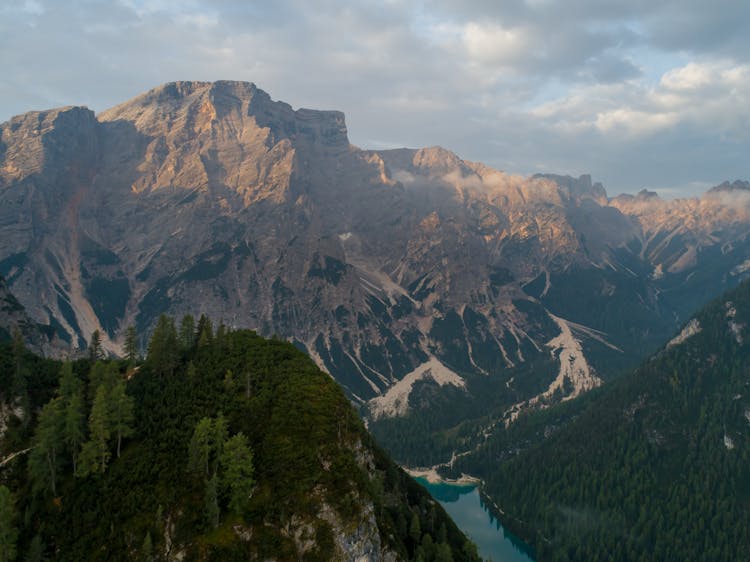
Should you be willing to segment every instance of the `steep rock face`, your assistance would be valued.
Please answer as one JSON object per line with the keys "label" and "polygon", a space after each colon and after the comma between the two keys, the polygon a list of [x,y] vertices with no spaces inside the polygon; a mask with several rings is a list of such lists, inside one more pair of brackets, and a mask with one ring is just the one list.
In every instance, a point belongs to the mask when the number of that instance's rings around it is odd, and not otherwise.
{"label": "steep rock face", "polygon": [[[231,325],[252,327],[265,334],[279,334],[296,342],[362,402],[388,392],[401,378],[437,361],[455,381],[488,374],[507,382],[509,369],[540,359],[543,384],[519,391],[524,399],[543,392],[565,370],[551,349],[561,333],[556,317],[571,327],[574,342],[586,355],[592,375],[639,358],[645,348],[657,345],[708,295],[738,281],[748,270],[747,209],[714,194],[699,200],[665,202],[644,197],[608,199],[603,187],[584,175],[578,179],[548,175],[522,179],[463,159],[440,147],[366,152],[349,145],[341,112],[294,109],[246,82],[180,82],[164,85],[97,116],[81,107],[26,114],[0,126],[0,271],[37,322],[55,322],[72,347],[82,348],[94,329],[103,329],[105,347],[117,351],[127,324],[147,333],[160,313],[206,313]],[[575,382],[562,384],[563,393],[576,394]]]}
{"label": "steep rock face", "polygon": [[42,355],[55,355],[64,351],[66,346],[57,338],[55,327],[50,325],[42,325],[35,322],[29,317],[23,306],[9,290],[4,279],[0,275],[0,342],[11,341],[18,330],[26,344],[32,350]]}

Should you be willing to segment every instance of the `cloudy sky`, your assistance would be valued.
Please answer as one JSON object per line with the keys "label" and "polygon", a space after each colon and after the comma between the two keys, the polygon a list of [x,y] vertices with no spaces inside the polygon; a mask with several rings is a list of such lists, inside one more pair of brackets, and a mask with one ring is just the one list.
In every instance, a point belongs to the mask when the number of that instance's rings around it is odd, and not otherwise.
{"label": "cloudy sky", "polygon": [[0,0],[0,121],[29,110],[76,104],[100,111],[162,83],[175,80],[248,80],[292,106],[344,110],[352,143],[368,148],[443,145],[469,160],[478,160],[509,172],[527,174],[545,171],[572,174],[590,173],[613,193],[649,187],[669,196],[695,193],[723,180],[750,177],[750,1],[739,0],[273,0]]}

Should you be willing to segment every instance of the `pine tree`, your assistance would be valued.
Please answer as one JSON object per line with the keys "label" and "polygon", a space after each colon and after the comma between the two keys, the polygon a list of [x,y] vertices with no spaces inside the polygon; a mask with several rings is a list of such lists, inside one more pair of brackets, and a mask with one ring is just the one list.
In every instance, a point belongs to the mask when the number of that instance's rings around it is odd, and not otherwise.
{"label": "pine tree", "polygon": [[192,349],[196,342],[196,330],[194,316],[187,314],[181,319],[179,330],[179,343],[181,351],[186,352]]}
{"label": "pine tree", "polygon": [[64,412],[61,399],[55,397],[45,405],[40,413],[34,439],[34,446],[30,454],[28,466],[31,478],[34,482],[34,490],[41,490],[47,488],[56,496],[56,488],[58,465],[58,458],[63,445]]}
{"label": "pine tree", "polygon": [[77,471],[77,465],[79,450],[85,438],[85,415],[83,399],[80,391],[71,397],[65,408],[65,412],[63,434],[64,441],[71,453],[74,473]]}
{"label": "pine tree", "polygon": [[153,371],[158,375],[165,376],[173,373],[178,361],[177,334],[173,319],[165,315],[161,315],[155,328],[148,347],[148,354],[147,361]]}
{"label": "pine tree", "polygon": [[108,443],[111,434],[108,398],[105,387],[102,383],[97,390],[89,418],[89,433],[90,439],[83,447],[80,458],[80,475],[105,471],[110,455]]}
{"label": "pine tree", "polygon": [[80,392],[81,386],[81,382],[73,371],[73,367],[71,361],[65,361],[63,364],[60,372],[58,394],[66,404],[70,401],[71,397]]}
{"label": "pine tree", "polygon": [[127,328],[125,337],[124,348],[125,358],[131,366],[134,366],[137,362],[139,358],[139,348],[137,334],[135,326],[132,325]]}
{"label": "pine tree", "polygon": [[88,346],[88,356],[91,361],[96,361],[102,359],[104,355],[101,342],[101,332],[97,329],[92,332]]}
{"label": "pine tree", "polygon": [[205,478],[209,478],[209,465],[212,447],[211,443],[213,427],[212,420],[207,417],[203,417],[197,424],[194,430],[189,446],[189,459],[188,470],[195,473],[203,474]]}
{"label": "pine tree", "polygon": [[203,347],[209,344],[213,341],[213,330],[211,321],[204,315],[200,316],[197,328],[198,339],[197,343],[198,347]]}
{"label": "pine tree", "polygon": [[0,562],[8,562],[14,560],[16,556],[16,545],[18,537],[18,530],[15,525],[15,512],[14,499],[9,489],[5,485],[0,485]]}
{"label": "pine tree", "polygon": [[91,367],[88,374],[87,397],[89,403],[92,403],[95,397],[97,390],[104,384],[107,373],[107,367],[105,363],[101,361],[96,361]]}
{"label": "pine tree", "polygon": [[247,439],[243,433],[238,433],[225,442],[221,458],[222,476],[223,484],[229,491],[229,508],[237,515],[241,515],[246,509],[254,487],[254,477],[253,455]]}
{"label": "pine tree", "polygon": [[130,437],[133,433],[134,411],[134,402],[133,398],[127,395],[124,381],[119,381],[112,391],[110,398],[111,423],[112,431],[116,434],[117,444],[117,458],[120,458],[121,445],[122,437]]}
{"label": "pine tree", "polygon": [[226,419],[221,413],[213,420],[210,441],[213,454],[213,465],[212,467],[214,475],[217,472],[220,459],[223,452],[223,448],[228,436],[228,424]]}

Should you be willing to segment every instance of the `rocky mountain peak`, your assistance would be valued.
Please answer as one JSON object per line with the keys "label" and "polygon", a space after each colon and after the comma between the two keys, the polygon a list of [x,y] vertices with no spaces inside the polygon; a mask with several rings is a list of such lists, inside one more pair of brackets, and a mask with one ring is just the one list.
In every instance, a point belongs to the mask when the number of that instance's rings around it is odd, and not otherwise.
{"label": "rocky mountain peak", "polygon": [[750,181],[736,180],[733,182],[726,181],[710,189],[707,193],[725,193],[746,192],[750,192]]}
{"label": "rocky mountain peak", "polygon": [[536,174],[533,178],[541,178],[548,179],[552,181],[565,191],[567,196],[575,201],[592,200],[602,206],[608,205],[608,199],[606,191],[600,182],[592,183],[592,179],[590,175],[586,174],[582,175],[577,178],[552,174]]}
{"label": "rocky mountain peak", "polygon": [[344,115],[341,111],[321,111],[302,108],[295,111],[289,104],[271,99],[270,95],[251,82],[231,81],[201,82],[182,81],[168,83],[153,89],[111,109],[99,114],[100,121],[107,122],[121,120],[133,122],[138,129],[148,134],[159,134],[165,124],[190,127],[196,132],[204,130],[228,129],[241,140],[248,120],[257,128],[268,130],[274,143],[286,139],[293,141],[330,147],[348,149],[349,144]]}
{"label": "rocky mountain peak", "polygon": [[[13,118],[0,126],[0,157],[4,158],[0,166],[0,187],[32,174],[39,174],[46,170],[51,171],[56,178],[62,173],[75,175],[79,169],[83,167],[82,161],[91,161],[98,140],[96,130],[97,122],[93,111],[81,106],[69,106],[49,110],[30,112]],[[58,166],[65,161],[64,170]]]}

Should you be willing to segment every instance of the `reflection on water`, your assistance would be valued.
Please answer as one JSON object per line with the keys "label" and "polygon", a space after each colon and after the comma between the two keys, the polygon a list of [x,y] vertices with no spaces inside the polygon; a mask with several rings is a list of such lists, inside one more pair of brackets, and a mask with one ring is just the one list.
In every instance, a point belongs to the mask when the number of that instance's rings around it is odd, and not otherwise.
{"label": "reflection on water", "polygon": [[496,562],[533,562],[528,547],[519,539],[504,529],[502,525],[485,509],[478,491],[474,485],[461,485],[445,483],[429,483],[425,478],[416,478],[445,509],[455,522],[472,540],[477,546],[480,554],[484,559]]}

